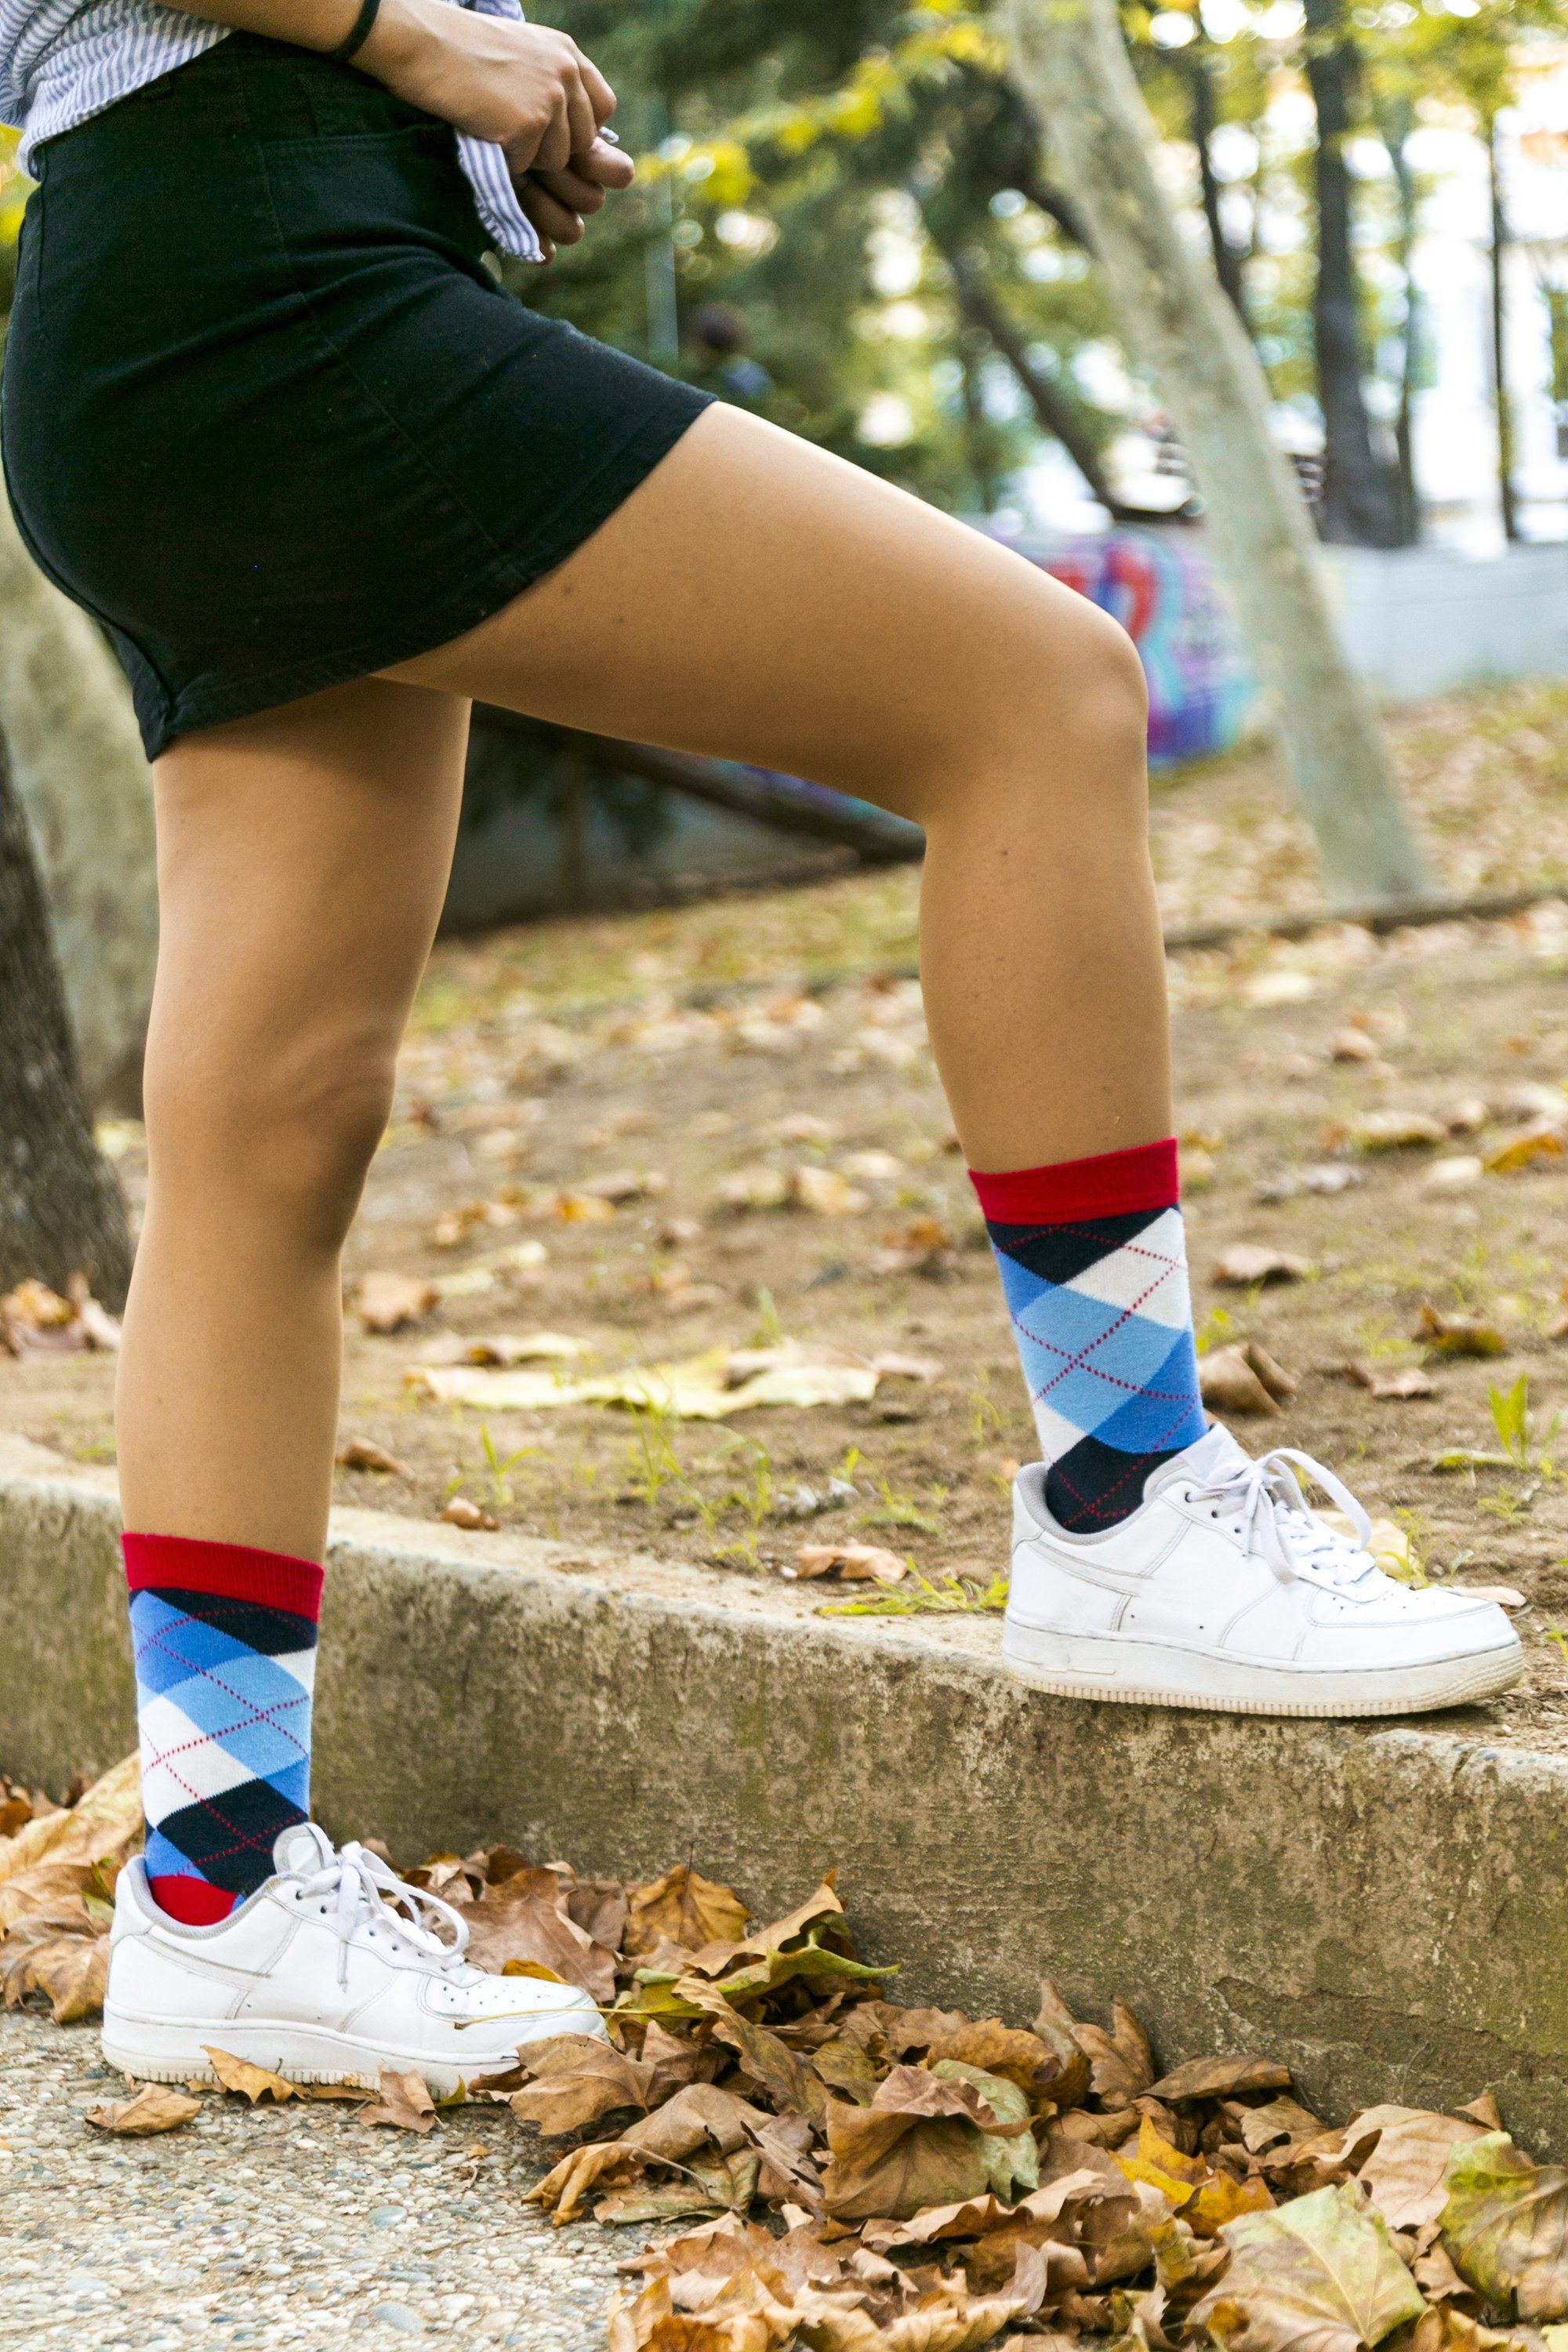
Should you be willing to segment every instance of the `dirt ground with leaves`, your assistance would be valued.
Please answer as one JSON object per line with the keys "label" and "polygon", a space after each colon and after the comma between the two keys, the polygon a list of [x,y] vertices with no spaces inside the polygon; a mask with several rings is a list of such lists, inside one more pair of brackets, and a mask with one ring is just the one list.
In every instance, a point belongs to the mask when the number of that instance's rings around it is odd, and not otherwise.
{"label": "dirt ground with leaves", "polygon": [[134,1758],[63,1807],[0,1783],[0,1980],[6,2009],[0,2105],[0,2339],[96,2348],[200,2341],[324,2347],[346,2333],[570,2347],[595,2342],[608,2284],[607,2352],[967,2352],[993,2343],[1067,2352],[1087,2338],[1117,2352],[1562,2352],[1568,2315],[1568,2170],[1534,2162],[1513,2143],[1487,2089],[1453,2115],[1384,2104],[1335,2125],[1265,2052],[1194,2058],[1166,2071],[1125,2003],[1102,2025],[1074,2017],[1047,1977],[1028,2027],[898,2000],[896,1968],[858,1958],[850,1908],[829,1880],[772,1923],[685,1861],[645,1883],[591,1881],[501,1847],[425,1861],[406,1876],[456,1909],[482,1966],[581,1985],[599,2002],[605,2033],[552,2036],[437,2103],[416,2073],[300,2089],[216,2045],[187,2085],[115,2084],[76,2040],[101,2000],[110,1897],[142,1831]]}
{"label": "dirt ground with leaves", "polygon": [[[914,976],[918,877],[901,869],[763,897],[505,932],[437,949],[403,1059],[397,1106],[351,1244],[341,1499],[700,1561],[717,1578],[812,1575],[827,1608],[999,1607],[1006,1555],[1008,1476],[1033,1435],[985,1241],[931,1066]],[[1554,1422],[1568,1395],[1568,687],[1458,696],[1399,716],[1394,744],[1446,889],[1564,889],[1511,919],[1450,922],[1392,934],[1328,925],[1298,942],[1250,937],[1170,960],[1194,1293],[1209,1400],[1249,1446],[1301,1445],[1340,1471],[1379,1519],[1378,1547],[1402,1573],[1509,1588],[1531,1659],[1528,1685],[1477,1717],[1500,1738],[1568,1747],[1568,1468]],[[1269,760],[1249,752],[1155,788],[1155,855],[1173,925],[1313,902],[1310,850]],[[16,1353],[0,1352],[0,1423],[81,1460],[110,1459],[112,1360],[80,1310],[21,1304],[4,1321]],[[106,1132],[133,1204],[145,1190],[141,1130]]]}

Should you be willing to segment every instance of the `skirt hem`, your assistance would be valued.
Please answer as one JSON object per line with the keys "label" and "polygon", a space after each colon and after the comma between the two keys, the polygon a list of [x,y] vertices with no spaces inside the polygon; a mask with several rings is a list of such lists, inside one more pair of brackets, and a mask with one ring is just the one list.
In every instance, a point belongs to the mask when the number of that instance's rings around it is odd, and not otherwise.
{"label": "skirt hem", "polygon": [[142,732],[148,759],[154,760],[184,736],[245,719],[370,675],[448,644],[490,617],[561,565],[619,509],[712,402],[711,396],[681,385],[692,404],[645,421],[529,540],[521,552],[504,554],[400,629],[247,679],[230,676],[205,687],[199,680],[181,691],[151,725],[143,715]]}

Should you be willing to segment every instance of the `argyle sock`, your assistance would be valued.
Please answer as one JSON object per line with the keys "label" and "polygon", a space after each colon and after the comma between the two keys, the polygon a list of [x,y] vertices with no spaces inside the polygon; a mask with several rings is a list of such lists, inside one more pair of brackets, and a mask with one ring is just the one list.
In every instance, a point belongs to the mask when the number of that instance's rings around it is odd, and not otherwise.
{"label": "argyle sock", "polygon": [[1139,1507],[1149,1472],[1202,1437],[1207,1423],[1200,1402],[1173,1140],[1032,1170],[996,1174],[971,1172],[995,1255],[1047,1469],[1047,1500],[1056,1518],[1069,1530],[1089,1533],[1113,1524]]}
{"label": "argyle sock", "polygon": [[122,1538],[129,1589],[147,1834],[145,1860],[152,1893],[163,1910],[187,1925],[219,1921],[271,1874],[273,1844],[281,1830],[308,1818],[312,1687],[322,1570],[313,1563],[247,1547],[129,1532]]}

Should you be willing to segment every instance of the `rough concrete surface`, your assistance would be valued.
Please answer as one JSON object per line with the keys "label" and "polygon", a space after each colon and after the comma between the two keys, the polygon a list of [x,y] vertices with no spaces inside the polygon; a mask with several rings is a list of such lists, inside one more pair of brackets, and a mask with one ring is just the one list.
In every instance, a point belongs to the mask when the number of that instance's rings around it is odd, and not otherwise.
{"label": "rough concrete surface", "polygon": [[154,2139],[110,2138],[84,2123],[84,2110],[123,2095],[122,2079],[101,2064],[96,2031],[13,2013],[0,2026],[0,2344],[38,2352],[119,2352],[119,2347],[227,2345],[324,2352],[344,2338],[386,2352],[416,2340],[551,2352],[603,2352],[605,2308],[619,2261],[646,2242],[647,2231],[581,2226],[558,2231],[521,2197],[540,2175],[538,2139],[494,2106],[452,2111],[426,2137],[362,2126],[348,2105],[258,2106],[209,2094],[199,2118]]}
{"label": "rough concrete surface", "polygon": [[[903,1962],[897,1994],[1026,2019],[1047,1970],[1083,2014],[1103,2015],[1113,1992],[1132,2002],[1167,2062],[1242,2048],[1285,2059],[1321,2113],[1383,2098],[1449,2105],[1490,2085],[1520,2137],[1541,2149],[1568,2145],[1568,1759],[1494,1747],[1461,1715],[1377,1728],[1089,1705],[1033,1693],[1000,1669],[996,1620],[824,1621],[799,1591],[738,1578],[723,1586],[681,1570],[351,1510],[334,1519],[318,1685],[317,1802],[332,1833],[381,1835],[401,1860],[499,1838],[593,1875],[650,1874],[689,1853],[768,1916],[795,1901],[831,1866],[867,1957]],[[134,1738],[111,1479],[29,1452],[0,1481],[0,1766],[47,1784],[116,1760]]]}

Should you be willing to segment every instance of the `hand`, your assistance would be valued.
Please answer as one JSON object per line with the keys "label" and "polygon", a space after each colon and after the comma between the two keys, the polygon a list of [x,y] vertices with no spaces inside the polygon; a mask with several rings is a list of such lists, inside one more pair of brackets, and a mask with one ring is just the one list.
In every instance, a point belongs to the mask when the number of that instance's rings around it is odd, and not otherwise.
{"label": "hand", "polygon": [[602,173],[598,157],[615,158],[614,149],[601,149],[596,136],[616,108],[615,93],[570,37],[552,28],[478,15],[443,0],[384,0],[376,23],[353,62],[403,99],[463,132],[500,145],[521,193],[530,173],[558,175],[565,186],[590,192],[584,206],[540,184],[561,226],[549,232],[569,242],[568,216],[582,235],[581,211],[596,209],[605,186],[622,184],[610,170]]}
{"label": "hand", "polygon": [[585,233],[584,219],[603,207],[606,191],[624,189],[635,176],[631,159],[617,148],[597,140],[585,156],[574,156],[563,172],[534,169],[518,187],[521,208],[540,236],[547,258],[553,258],[556,246],[578,242]]}

